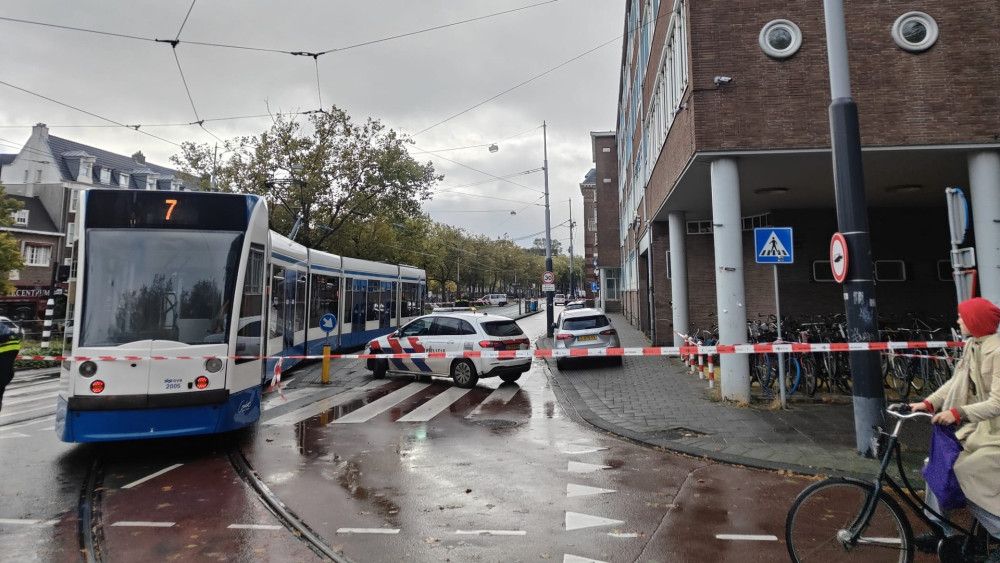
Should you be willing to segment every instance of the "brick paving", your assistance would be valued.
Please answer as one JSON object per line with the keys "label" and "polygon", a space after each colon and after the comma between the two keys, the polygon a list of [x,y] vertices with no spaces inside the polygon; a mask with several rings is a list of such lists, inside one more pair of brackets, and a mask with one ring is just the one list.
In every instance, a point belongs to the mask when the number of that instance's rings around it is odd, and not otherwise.
{"label": "brick paving", "polygon": [[[877,462],[860,457],[855,450],[853,412],[848,400],[834,404],[813,402],[791,403],[788,410],[770,410],[763,404],[744,407],[715,400],[707,382],[689,374],[679,359],[662,357],[626,357],[622,367],[582,360],[587,363],[570,364],[560,371],[551,360],[548,367],[561,399],[572,405],[581,417],[600,428],[644,443],[727,462],[767,468],[787,469],[802,473],[868,475],[877,471]],[[907,467],[914,467],[925,454],[929,433],[926,424],[911,423],[902,434]],[[647,346],[649,341],[620,315],[610,314],[624,347]]]}

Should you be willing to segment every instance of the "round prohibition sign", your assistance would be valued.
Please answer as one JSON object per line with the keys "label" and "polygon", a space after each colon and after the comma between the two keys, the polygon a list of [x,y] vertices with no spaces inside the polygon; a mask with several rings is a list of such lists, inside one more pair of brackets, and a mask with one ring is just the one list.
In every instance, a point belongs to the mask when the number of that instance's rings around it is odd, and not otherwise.
{"label": "round prohibition sign", "polygon": [[547,284],[551,284],[555,282],[555,278],[554,273],[550,271],[546,271],[543,275],[543,283]]}
{"label": "round prohibition sign", "polygon": [[830,246],[830,261],[831,269],[834,280],[838,283],[842,283],[846,280],[848,272],[848,247],[845,237],[839,232],[835,232],[831,239]]}

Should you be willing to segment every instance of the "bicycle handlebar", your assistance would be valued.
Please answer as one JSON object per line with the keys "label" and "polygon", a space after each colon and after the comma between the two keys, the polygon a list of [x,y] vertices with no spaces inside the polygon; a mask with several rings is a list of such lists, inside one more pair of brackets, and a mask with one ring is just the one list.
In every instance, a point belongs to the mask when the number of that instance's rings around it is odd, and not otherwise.
{"label": "bicycle handlebar", "polygon": [[901,419],[910,419],[922,416],[930,418],[934,415],[921,411],[912,411],[907,403],[897,403],[887,407],[886,412],[895,417]]}

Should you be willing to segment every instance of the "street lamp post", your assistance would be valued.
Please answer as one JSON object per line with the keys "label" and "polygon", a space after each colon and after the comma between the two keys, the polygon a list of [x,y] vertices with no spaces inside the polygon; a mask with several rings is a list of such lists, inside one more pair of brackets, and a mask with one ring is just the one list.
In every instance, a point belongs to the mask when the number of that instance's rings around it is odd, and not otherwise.
{"label": "street lamp post", "polygon": [[574,280],[574,248],[573,244],[574,232],[574,228],[575,224],[572,219],[572,199],[568,200],[569,206],[569,228],[570,232],[569,249],[569,280],[570,300],[576,299],[576,294]]}
{"label": "street lamp post", "polygon": [[[838,227],[848,244],[848,274],[843,286],[849,341],[856,342],[877,341],[875,290],[863,173],[858,111],[851,93],[843,0],[824,0],[824,6],[831,90],[830,120]],[[883,425],[884,392],[879,370],[878,352],[851,351],[850,365],[853,381],[853,406],[857,452],[871,457],[870,445],[875,434],[874,427]]]}
{"label": "street lamp post", "polygon": [[[547,158],[547,124],[543,120],[543,161],[544,183],[545,215],[545,228],[546,244],[545,265],[546,271],[551,272],[553,268],[551,236],[550,223],[549,188],[549,170]],[[552,326],[554,321],[553,309],[554,291],[546,291],[546,334],[550,339],[553,335],[553,330]]]}

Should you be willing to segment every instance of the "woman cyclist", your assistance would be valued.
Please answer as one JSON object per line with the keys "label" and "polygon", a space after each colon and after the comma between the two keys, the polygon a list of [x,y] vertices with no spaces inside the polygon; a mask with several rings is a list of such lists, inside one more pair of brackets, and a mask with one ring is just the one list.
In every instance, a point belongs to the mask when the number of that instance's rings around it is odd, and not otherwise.
{"label": "woman cyclist", "polygon": [[[912,410],[933,413],[932,423],[957,426],[956,435],[964,448],[954,466],[954,471],[972,513],[980,523],[992,536],[1000,538],[1000,336],[996,333],[1000,320],[1000,308],[984,298],[973,298],[958,304],[959,319],[958,323],[963,336],[967,338],[962,356],[949,380],[924,401],[910,404]],[[938,538],[932,534],[916,537],[918,548],[933,551]],[[937,500],[928,489],[926,501],[931,508],[940,512]],[[1000,551],[993,553],[987,561],[1000,563]],[[942,532],[947,536],[955,535],[955,531],[942,524]]]}

